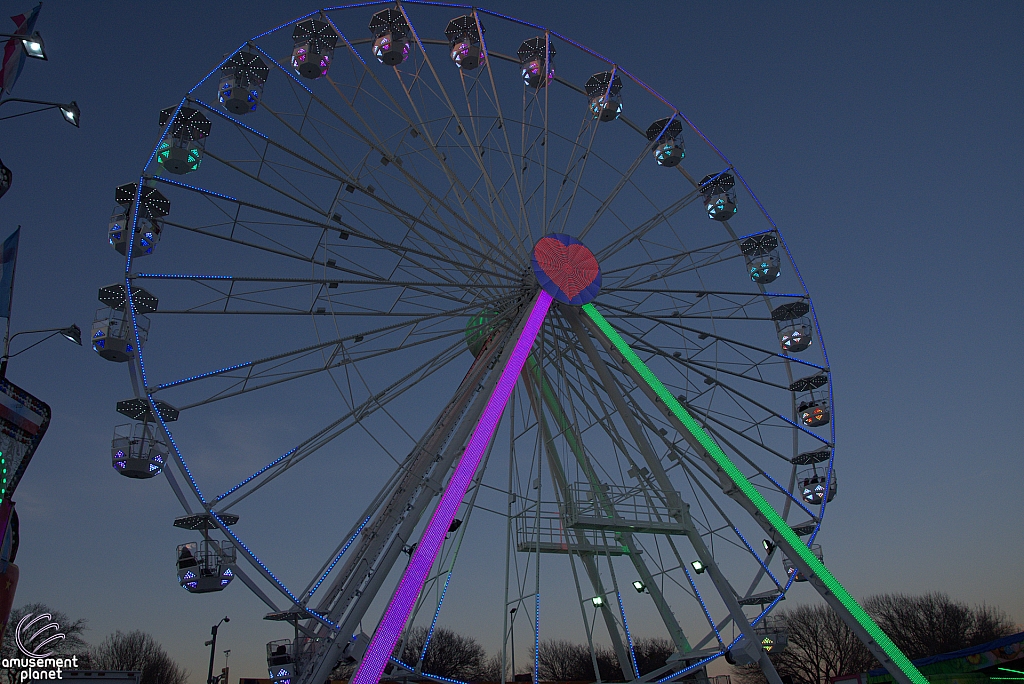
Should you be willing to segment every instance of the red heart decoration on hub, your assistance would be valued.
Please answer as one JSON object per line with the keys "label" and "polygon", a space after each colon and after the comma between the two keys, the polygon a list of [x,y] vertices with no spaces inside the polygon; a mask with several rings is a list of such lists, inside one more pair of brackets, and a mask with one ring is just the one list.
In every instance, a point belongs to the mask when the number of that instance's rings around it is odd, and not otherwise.
{"label": "red heart decoration on hub", "polygon": [[554,238],[546,237],[537,242],[534,252],[537,262],[551,281],[571,299],[576,298],[578,294],[592,284],[599,274],[599,266],[597,260],[588,248],[581,244],[566,245]]}

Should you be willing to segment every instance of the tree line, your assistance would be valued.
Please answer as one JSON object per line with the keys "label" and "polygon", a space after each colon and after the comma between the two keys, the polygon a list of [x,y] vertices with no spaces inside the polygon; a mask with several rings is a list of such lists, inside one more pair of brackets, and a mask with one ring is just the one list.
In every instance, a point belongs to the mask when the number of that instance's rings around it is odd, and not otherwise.
{"label": "tree line", "polygon": [[[1018,632],[1019,628],[1002,610],[988,605],[970,606],[943,593],[930,593],[922,595],[885,594],[869,597],[862,606],[895,644],[912,660],[950,652],[983,644]],[[864,672],[882,666],[840,618],[826,605],[814,605],[774,611],[780,624],[785,626],[789,645],[783,650],[770,652],[769,657],[781,677],[788,678],[795,684],[827,684],[832,677]],[[741,684],[766,684],[766,679],[757,664],[734,668]]]}
{"label": "tree line", "polygon": [[[40,603],[25,605],[12,610],[0,647],[0,659],[25,657],[18,651],[15,641],[15,629],[22,617],[28,614],[50,613],[52,621],[60,625],[60,631],[65,634],[65,639],[51,643],[46,649],[54,651],[54,657],[78,656],[79,669],[116,670],[141,671],[141,684],[187,684],[189,672],[174,662],[162,647],[147,633],[137,630],[126,632],[117,631],[106,637],[99,645],[91,646],[85,642],[82,636],[86,628],[86,619],[72,620],[62,612],[53,610]],[[17,668],[0,668],[0,683],[5,684],[19,684]]]}
{"label": "tree line", "polygon": [[[939,592],[919,595],[886,594],[870,597],[862,605],[901,650],[912,660],[975,646],[1018,632],[1018,628],[1002,610],[988,605],[970,606]],[[833,676],[860,673],[881,666],[846,625],[827,605],[811,605],[773,611],[772,615],[788,634],[788,647],[768,654],[780,676],[794,684],[827,684]],[[13,629],[24,614],[50,613],[67,638],[51,645],[56,657],[78,655],[81,669],[134,670],[142,671],[141,684],[187,684],[189,672],[174,662],[152,636],[141,631],[115,632],[92,648],[81,638],[86,626],[85,620],[72,621],[66,615],[36,602],[13,610],[0,647],[0,658],[19,658]],[[434,629],[422,664],[419,660],[429,633],[425,626],[408,629],[394,654],[399,660],[428,674],[468,682],[499,682],[511,678],[510,661],[502,674],[500,651],[491,655],[473,638],[442,626]],[[583,644],[565,640],[541,640],[536,656],[539,678],[545,681],[595,681],[598,677],[607,682],[627,681],[622,672],[633,673],[632,661],[623,668],[613,650],[608,646]],[[663,667],[676,648],[669,639],[644,637],[632,640],[636,669],[642,675]],[[740,684],[767,684],[757,664],[733,668]],[[19,684],[16,669],[0,669],[0,684]],[[334,679],[350,679],[356,665],[341,665],[331,674]],[[534,655],[531,651],[526,663],[517,663],[517,674],[533,675]]]}
{"label": "tree line", "polygon": [[[505,678],[501,676],[501,651],[488,656],[485,649],[472,637],[460,634],[445,627],[437,627],[431,636],[429,646],[421,664],[420,658],[428,633],[427,627],[415,627],[406,631],[396,648],[395,657],[408,665],[416,666],[419,662],[419,672],[467,682],[505,682],[511,673],[511,656],[507,654]],[[564,640],[542,640],[537,655],[539,678],[545,681],[596,681],[595,664],[604,682],[626,682],[617,657],[610,647],[595,645],[593,655],[588,645]],[[637,668],[644,673],[663,667],[675,648],[671,640],[660,638],[636,638],[633,642]],[[332,674],[331,679],[350,679],[356,668],[356,663],[340,665]],[[518,663],[516,674],[532,675],[534,661],[532,649],[527,663]],[[402,671],[395,665],[388,674],[397,674]],[[632,662],[626,665],[627,671],[632,671]]]}

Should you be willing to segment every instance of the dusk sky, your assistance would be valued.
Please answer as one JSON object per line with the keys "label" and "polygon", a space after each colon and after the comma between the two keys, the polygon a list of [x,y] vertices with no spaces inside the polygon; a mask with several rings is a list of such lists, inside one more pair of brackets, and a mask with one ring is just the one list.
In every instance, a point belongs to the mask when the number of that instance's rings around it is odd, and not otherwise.
{"label": "dusk sky", "polygon": [[[496,0],[487,7],[558,31],[618,63],[670,100],[732,160],[780,226],[810,292],[828,347],[835,401],[837,495],[818,536],[827,565],[854,596],[940,591],[972,604],[996,605],[1024,626],[1024,487],[1021,371],[1024,184],[1024,7],[1018,2],[962,3],[576,3]],[[0,240],[22,225],[11,332],[77,324],[89,335],[99,287],[117,281],[124,263],[106,242],[114,187],[137,179],[158,137],[157,118],[242,42],[316,7],[263,1],[143,3],[49,0],[37,20],[50,60],[28,62],[11,96],[79,103],[83,125],[76,131],[52,111],[0,122],[0,156],[14,174],[13,187],[0,201]],[[267,610],[239,581],[218,594],[190,596],[174,580],[174,545],[194,539],[170,524],[181,511],[164,480],[129,481],[112,471],[109,455],[113,426],[126,422],[113,405],[131,395],[127,368],[56,338],[10,361],[8,377],[52,406],[52,424],[15,496],[21,521],[20,580],[15,606],[37,601],[89,622],[85,640],[96,644],[115,629],[150,631],[199,684],[205,677],[209,627],[226,614],[217,649],[231,649],[231,677],[266,677],[264,643],[291,634],[261,619]],[[294,557],[282,564],[304,579],[354,521],[318,511],[318,496],[353,497],[359,484],[310,468],[308,498],[280,499],[262,541],[279,537]],[[250,424],[238,411],[202,422],[210,451],[243,450],[279,431],[273,423]],[[195,328],[194,355],[211,362],[246,358]],[[477,625],[471,601],[454,604],[447,624]],[[795,587],[784,606],[821,600],[805,585]],[[264,336],[287,335],[268,326],[252,332],[255,350]],[[4,17],[30,9],[27,3],[4,3]],[[282,409],[282,422],[306,400],[298,396]],[[323,541],[303,564],[306,539]],[[159,325],[188,326],[187,317],[165,318]],[[351,27],[349,37],[366,38],[365,22]],[[172,335],[179,345],[192,331],[179,329]],[[215,85],[210,81],[201,96],[213,101]]]}

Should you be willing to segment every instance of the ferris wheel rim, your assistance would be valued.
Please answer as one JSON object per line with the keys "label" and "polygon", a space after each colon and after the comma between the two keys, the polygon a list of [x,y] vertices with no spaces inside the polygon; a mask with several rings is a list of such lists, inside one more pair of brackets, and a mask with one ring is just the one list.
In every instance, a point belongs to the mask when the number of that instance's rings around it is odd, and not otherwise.
{"label": "ferris wheel rim", "polygon": [[[822,347],[822,353],[825,358],[824,369],[828,369],[827,355],[824,348],[824,342],[819,325],[812,300],[802,277],[797,269],[796,264],[788,247],[782,237],[781,232],[767,213],[761,204],[738,171],[732,168],[731,162],[728,161],[714,145],[710,143],[698,129],[679,111],[672,107],[673,111],[687,122],[691,127],[695,131],[702,137],[729,166],[754,198],[761,210],[772,225],[774,231],[779,237],[781,242],[785,248],[790,261],[791,266],[797,275],[804,290],[804,295],[807,297],[814,322],[815,330],[818,336],[819,343]],[[146,382],[146,376],[145,365],[143,357],[142,345],[138,344],[137,360],[143,383],[143,388],[154,412],[158,416],[164,432],[174,449],[178,457],[176,461],[181,464],[193,486],[194,492],[202,506],[212,515],[216,515],[212,507],[220,498],[208,502],[200,490],[198,485],[188,471],[188,467],[176,444],[170,430],[158,411],[153,398],[153,392]],[[485,10],[479,10],[481,11],[503,19],[515,21],[518,23],[542,29],[547,33],[586,51],[591,54],[605,61],[616,69],[621,69],[617,65],[584,47],[557,33],[551,32],[536,25],[518,20]],[[133,326],[135,328],[136,342],[139,343],[139,334],[138,325],[135,321],[135,314],[132,302],[132,290],[134,278],[130,277],[131,253],[131,247],[129,247],[129,253],[126,259],[126,285],[127,295],[129,302],[129,307],[132,308]],[[646,89],[667,104],[669,103],[656,93],[624,70],[620,70],[636,83]],[[242,46],[244,47],[252,42],[286,26],[293,25],[293,21],[267,32],[256,36]],[[175,113],[189,100],[189,96],[207,80],[209,75],[195,86],[183,100],[175,111]],[[249,550],[234,533],[227,529],[227,526],[223,526],[222,531],[229,535],[245,549]],[[348,9],[365,5],[364,3],[359,5],[350,5],[333,8],[328,8],[322,11],[331,11]],[[418,2],[415,0],[410,0],[405,4],[416,5],[436,5],[436,3]],[[832,435],[831,444],[834,444],[835,440],[834,419],[833,420],[831,431]],[[831,473],[832,461],[834,457],[834,447],[832,447],[832,453],[829,462],[829,473]],[[818,524],[820,525],[820,520],[824,513],[825,506],[823,502],[819,516]],[[316,11],[302,16],[297,21],[315,15]],[[148,169],[151,164],[156,153],[155,149],[146,168]],[[297,606],[300,605],[299,600],[288,592],[291,597]],[[363,41],[355,41],[350,44],[347,38],[345,41],[350,47]],[[466,9],[473,9],[468,6],[456,5],[449,5],[452,7],[462,7]],[[157,391],[164,388],[164,384],[154,387]],[[391,4],[383,0],[380,2],[367,4]],[[831,400],[832,387],[830,381],[829,386],[829,396]],[[138,218],[136,214],[133,224],[133,232]],[[140,179],[138,186],[141,191],[143,180]],[[817,529],[811,536],[811,542],[817,533]],[[173,121],[173,118],[168,123],[168,129]],[[278,583],[283,590],[285,586],[279,582]],[[276,577],[271,573],[271,577],[276,581]],[[245,124],[235,121],[244,127]],[[794,358],[793,361],[799,361],[799,359]],[[216,73],[216,68],[211,74]],[[287,72],[283,67],[281,70]],[[269,574],[269,569],[265,568]],[[299,83],[304,87],[306,85]],[[333,320],[337,321],[337,317]]]}

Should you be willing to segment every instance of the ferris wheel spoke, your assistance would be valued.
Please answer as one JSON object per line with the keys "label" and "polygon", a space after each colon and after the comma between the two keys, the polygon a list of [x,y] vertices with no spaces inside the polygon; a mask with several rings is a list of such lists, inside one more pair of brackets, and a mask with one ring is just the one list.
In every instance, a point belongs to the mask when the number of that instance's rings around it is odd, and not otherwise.
{"label": "ferris wheel spoke", "polygon": [[[722,408],[712,409],[711,405],[702,408],[691,399],[686,401],[685,405],[700,416],[707,425],[714,423],[763,450],[789,463],[791,459],[769,445],[760,431],[762,426],[770,420],[782,417],[766,408],[766,416],[759,420],[753,417],[744,405],[737,401],[733,405],[747,416],[745,420],[733,413],[725,413]],[[766,471],[743,452],[736,450],[738,454],[760,472]],[[793,424],[770,426],[790,432]],[[756,439],[747,432],[754,429],[760,438]],[[746,422],[747,426],[741,429],[734,424]],[[783,418],[784,423],[790,423]],[[729,418],[731,423],[724,419]]]}
{"label": "ferris wheel spoke", "polygon": [[[349,430],[358,426],[361,421],[394,400],[413,387],[416,383],[424,381],[461,355],[461,347],[464,343],[460,339],[443,352],[420,364],[408,373],[357,405],[252,475],[217,497],[216,502],[232,496],[231,501],[222,507],[223,512],[234,506]],[[250,484],[258,478],[262,478],[257,484]]]}
{"label": "ferris wheel spoke", "polygon": [[[443,154],[439,151],[434,143],[430,142],[429,147],[435,162],[448,179],[450,189],[461,196],[455,205],[462,209],[461,214],[452,205],[442,201],[422,182],[414,178],[410,172],[402,171],[407,181],[420,193],[431,198],[450,213],[466,229],[472,232],[482,244],[487,245],[492,250],[497,252],[501,249],[489,240],[483,232],[476,228],[475,223],[469,213],[466,203],[472,204],[479,215],[486,219],[487,215],[471,193],[466,192],[457,175],[447,164]],[[387,149],[380,137],[369,123],[355,107],[352,101],[344,95],[333,80],[328,76],[328,80],[345,103],[366,129],[373,134],[377,145],[383,149]],[[372,80],[388,98],[397,113],[402,116],[411,127],[413,123],[404,113],[396,100],[391,96],[390,92],[370,69],[363,63],[363,73]],[[491,223],[498,241],[507,244],[497,226]],[[421,119],[420,126],[427,132],[426,124]]]}
{"label": "ferris wheel spoke", "polygon": [[[439,92],[444,97],[439,97],[447,108],[457,127],[468,135],[470,128],[465,125],[434,65],[424,44],[404,8],[399,9],[405,17],[420,50],[419,53],[433,76],[434,83]],[[504,206],[500,200],[484,165],[482,157],[479,153],[480,142],[478,139],[467,156],[478,170],[486,188],[488,205],[492,206],[496,204],[503,210]],[[396,69],[396,74],[408,99],[409,103],[422,121],[419,110],[416,106],[409,88],[401,78],[401,72]],[[503,235],[496,223],[492,223],[491,227],[499,236]],[[514,229],[511,219],[505,214],[510,229]],[[519,245],[519,254],[524,255],[522,241]],[[484,217],[488,215],[481,212]],[[510,248],[511,244],[505,242]]]}
{"label": "ferris wheel spoke", "polygon": [[[718,424],[748,441],[752,444],[785,461],[789,462],[790,458],[781,453],[763,441],[759,441],[744,432],[738,430],[731,425],[718,419],[715,414],[708,411],[703,411],[702,414],[705,420]],[[582,364],[578,362],[575,364],[578,368],[582,368]],[[765,472],[760,467],[755,464],[759,472]],[[605,410],[605,418],[609,415],[610,411]],[[712,482],[717,482],[716,478],[711,478]],[[773,413],[771,417],[777,416]],[[583,405],[587,405],[584,400]],[[595,420],[599,417],[595,415]],[[595,381],[591,380],[592,384]]]}
{"label": "ferris wheel spoke", "polygon": [[[689,359],[677,358],[641,340],[640,336],[635,335],[626,329],[620,333],[634,341],[630,345],[636,350],[640,350],[650,355],[648,359],[655,357],[662,357],[667,361],[683,365],[692,370],[706,380],[713,381],[704,383],[720,387],[731,394],[739,397],[773,416],[778,416],[778,412],[768,407],[718,379],[718,374],[725,374],[777,388],[789,393],[791,391],[788,386],[766,381],[760,378],[752,377]],[[701,367],[716,371],[714,375],[706,372]]]}
{"label": "ferris wheel spoke", "polygon": [[[514,246],[510,244],[510,253],[521,257],[528,253],[521,231],[517,229],[517,223],[509,213],[509,208],[503,198],[506,194],[506,186],[510,183],[516,183],[515,188],[519,190],[515,170],[519,163],[513,158],[497,93],[493,88],[493,80],[485,49],[483,69],[489,73],[492,89],[489,93],[482,84],[482,79],[479,74],[472,76],[461,70],[460,77],[465,108],[468,113],[466,120],[471,128],[467,133],[472,133],[474,150],[479,150],[479,159],[472,155],[479,172],[476,179],[469,188],[471,192],[483,182],[491,210],[491,222],[497,224],[498,215],[516,242]],[[508,172],[504,180],[496,176],[497,169],[492,165],[489,171],[484,168],[483,157],[488,150],[496,150],[503,156]],[[486,101],[495,109],[496,115],[494,119],[484,119],[482,108],[475,108],[470,95],[475,90],[484,93]],[[461,126],[462,118],[456,117],[457,125]],[[496,131],[501,131],[500,137]],[[517,200],[521,199],[517,193]]]}
{"label": "ferris wheel spoke", "polygon": [[[341,285],[362,285],[383,288],[420,288],[433,287],[475,291],[485,289],[520,289],[521,285],[504,284],[500,285],[464,283],[445,281],[432,282],[428,281],[376,279],[312,278],[295,278],[217,275],[199,275],[164,273],[138,273],[128,276],[131,279],[182,280],[213,280],[227,282],[286,283],[324,285],[336,284]],[[429,291],[424,294],[437,294]]]}
{"label": "ferris wheel spoke", "polygon": [[[395,332],[404,328],[413,328],[419,324],[431,321],[447,320],[453,315],[474,310],[477,305],[469,305],[462,308],[444,312],[418,316],[414,319],[377,327],[369,328],[330,340],[261,358],[253,361],[244,362],[220,369],[205,372],[157,385],[153,392],[181,385],[216,377],[237,370],[283,361],[295,357],[334,347],[334,352],[328,357],[332,360],[338,355],[346,342],[352,342],[359,338],[371,338]],[[500,311],[510,310],[510,307],[495,307]]]}
{"label": "ferris wheel spoke", "polygon": [[[594,123],[588,112],[583,115],[580,128],[576,138],[573,142],[572,152],[567,155],[565,170],[562,174],[562,180],[557,191],[553,204],[554,208],[551,213],[551,221],[554,221],[562,210],[561,198],[565,187],[571,175],[575,169],[575,176],[571,192],[564,204],[565,209],[561,227],[558,231],[564,233],[578,192],[586,169],[588,159],[593,151],[593,146],[596,139],[598,130],[601,122]],[[579,141],[587,131],[591,134],[583,153],[577,156],[576,152],[580,146]]]}
{"label": "ferris wheel spoke", "polygon": [[[218,111],[197,100],[198,103],[222,117],[231,121],[237,126],[253,132],[266,140],[267,144],[289,154],[323,174],[351,187],[357,187],[401,219],[408,219],[409,215],[401,215],[397,208],[366,190],[349,170],[341,165],[337,154],[327,154],[308,138],[297,130],[278,113],[267,107],[270,113],[299,139],[324,158],[326,162],[338,169],[338,173],[333,173],[323,166],[299,154],[265,135]],[[314,100],[346,126],[350,132],[363,142],[371,150],[378,148],[383,150],[388,159],[392,156],[378,136],[376,144],[364,137],[341,116],[319,98],[312,96]],[[428,196],[440,206],[445,207],[454,218],[459,219],[458,215],[451,206],[443,202],[409,174],[403,171],[406,182],[423,196]],[[471,221],[462,218],[461,224],[472,231],[482,242],[487,243],[486,237],[475,229]],[[454,237],[454,233],[449,228],[444,236],[455,243],[464,246]],[[353,107],[354,112],[368,129],[373,130]],[[348,103],[352,104],[338,90],[338,94]],[[437,219],[443,223],[441,216],[434,212]]]}
{"label": "ferris wheel spoke", "polygon": [[[491,52],[488,47],[484,30],[481,24],[478,11],[474,7],[473,14],[476,23],[485,62],[483,66],[486,70],[491,88],[490,95],[497,114],[497,126],[502,132],[500,140],[504,140],[503,152],[509,165],[510,179],[514,181],[520,221],[526,221],[525,234],[521,231],[522,226],[513,226],[513,232],[518,242],[519,254],[527,254],[530,250],[524,243],[524,238],[532,234],[524,201],[523,179],[520,171],[521,163],[514,154],[511,141],[508,134],[507,120],[502,108],[499,92],[493,69],[492,56],[512,62],[511,58]],[[513,223],[510,216],[509,221]]]}
{"label": "ferris wheel spoke", "polygon": [[[357,178],[334,161],[336,155],[329,155],[288,123],[279,114],[268,109],[274,116],[291,130],[293,134],[338,168],[341,175],[333,174],[323,167],[301,157],[299,158],[328,174],[342,184],[359,188],[363,194],[375,203],[385,209],[409,228],[419,225],[445,239],[441,242],[426,240],[424,242],[433,246],[443,245],[460,247],[465,258],[474,258],[476,263],[486,261],[503,268],[503,263],[493,259],[487,253],[474,248],[459,239],[437,211],[431,207],[432,202],[446,209],[463,227],[469,229],[491,252],[496,249],[480,231],[476,229],[468,218],[461,219],[451,207],[426,188],[423,183],[416,181],[410,172],[406,171],[401,163],[396,164],[401,180],[417,193],[424,201],[424,211],[430,209],[437,220],[446,227],[443,230],[422,219],[422,212],[417,216],[371,191]],[[384,155],[381,160],[398,159],[379,138],[375,146],[367,141],[370,150],[380,148]],[[321,101],[316,100],[329,112],[341,120],[341,116]]]}
{"label": "ferris wheel spoke", "polygon": [[[683,196],[663,209],[659,210],[652,216],[641,223],[630,232],[619,237],[609,245],[598,252],[595,256],[603,263],[613,259],[623,250],[632,244],[645,238],[649,233],[665,224],[680,211],[694,202],[699,195],[696,191]],[[692,250],[688,253],[693,253],[712,248],[716,245]],[[734,244],[730,241],[721,245]],[[627,269],[635,267],[624,267]]]}
{"label": "ferris wheel spoke", "polygon": [[751,350],[824,371],[829,369],[814,363],[759,347],[716,333],[712,333],[682,325],[681,323],[675,323],[639,314],[630,310],[605,303],[604,307],[620,313],[607,316],[609,318],[623,320],[644,320],[695,334],[699,337],[703,335],[724,343]]}
{"label": "ferris wheel spoke", "polygon": [[[472,255],[476,257],[478,261],[487,261],[493,266],[505,269],[505,264],[463,243],[449,235],[450,231],[444,231],[432,226],[421,218],[412,215],[373,193],[369,195],[379,204],[386,209],[402,222],[408,229],[415,225],[421,225],[439,234],[446,235],[447,241],[464,248],[466,256]],[[330,211],[292,194],[271,183],[267,180],[245,170],[232,162],[219,157],[211,151],[207,151],[205,155],[211,158],[267,188],[274,191],[315,214],[322,215],[327,219],[335,219],[339,224],[345,224],[334,218],[338,215],[329,216]],[[333,178],[340,182],[344,182],[343,178],[332,174]],[[272,168],[271,164],[262,167]],[[420,255],[427,255],[423,251]],[[462,264],[461,260],[455,262]]]}
{"label": "ferris wheel spoke", "polygon": [[[628,442],[620,433],[612,417],[615,409],[606,403],[599,388],[601,382],[592,375],[575,346],[565,346],[564,351],[556,349],[554,361],[563,377],[570,377],[566,372],[566,363],[575,371],[575,379],[584,381],[580,383],[566,383],[566,390],[574,397],[585,414],[580,417],[574,403],[570,403],[573,412],[572,420],[576,425],[588,424],[580,430],[581,439],[594,427],[600,427],[613,446],[630,467],[637,467],[628,447]],[[594,477],[604,476],[614,481],[626,481],[624,472],[610,473],[603,464],[599,462],[593,465],[599,472]],[[598,403],[598,408],[592,407],[581,387],[589,388],[589,395]]]}
{"label": "ferris wheel spoke", "polygon": [[[393,348],[387,348],[357,356],[347,356],[340,360],[301,370],[281,371],[276,367],[272,367],[259,374],[248,373],[244,378],[240,378],[232,385],[198,401],[181,406],[179,411],[210,404],[214,402],[250,393],[270,387],[305,378],[337,368],[341,368],[401,351],[406,351],[421,345],[428,345],[452,337],[463,336],[463,330],[456,330]],[[257,381],[264,378],[262,384]]]}
{"label": "ferris wheel spoke", "polygon": [[[673,249],[667,250],[661,249],[658,256],[653,256],[642,261],[603,270],[601,275],[618,276],[620,280],[631,276],[622,276],[619,274],[636,272],[645,267],[655,267],[667,274],[676,275],[684,271],[671,272],[671,270],[684,260],[703,253],[711,253],[715,259],[726,249],[736,244],[736,240],[730,239],[713,243],[697,248],[680,251]],[[603,257],[606,261],[628,245],[622,245],[614,250],[614,254]],[[652,222],[659,220],[657,215],[640,225],[645,226]],[[721,261],[708,261],[706,265],[713,265]],[[661,265],[666,263],[670,263],[669,268]],[[628,287],[621,284],[617,287]],[[706,262],[701,262],[700,267]]]}
{"label": "ferris wheel spoke", "polygon": [[[689,301],[676,296],[654,291],[622,290],[613,294],[619,299],[625,300],[632,308],[642,308],[648,312],[645,319],[653,321],[680,319],[711,319],[719,321],[772,321],[772,316],[754,315],[747,311],[749,307],[763,308],[764,300],[761,294],[741,293],[745,301],[738,301],[738,295],[717,293],[708,291],[697,291]],[[659,299],[669,300],[658,304],[650,303]]]}
{"label": "ferris wheel spoke", "polygon": [[610,207],[624,187],[631,182],[632,177],[643,161],[647,158],[648,150],[648,146],[645,145],[639,155],[635,158],[630,166],[627,170],[620,178],[616,185],[606,197],[595,213],[579,231],[577,239],[583,240],[587,234]]}
{"label": "ferris wheel spoke", "polygon": [[[704,510],[702,501],[707,500],[725,522],[725,527],[731,529],[743,543],[742,547],[734,542],[729,542],[738,548],[745,548],[757,561],[760,567],[751,585],[744,596],[750,595],[765,572],[766,572],[779,590],[784,592],[783,587],[767,567],[767,561],[771,559],[762,560],[750,545],[740,531],[737,525],[730,517],[703,483],[702,479],[695,477],[693,470],[701,473],[703,479],[715,485],[719,485],[720,481],[709,473],[705,472],[698,459],[685,454],[685,461],[682,457],[678,462],[692,488],[694,485],[702,491],[703,500],[695,495],[695,499],[700,505],[702,513]],[[681,455],[685,453],[677,444],[659,431],[655,430],[660,436],[666,448]],[[711,524],[705,512],[705,520],[708,530],[712,531]],[[653,428],[650,417],[642,415],[649,424]]]}
{"label": "ferris wheel spoke", "polygon": [[[327,270],[335,271],[369,280],[385,281],[385,278],[367,271],[350,268],[343,265],[329,264],[323,261],[317,262],[315,253],[309,256],[295,250],[278,248],[244,240],[232,234],[226,235],[220,234],[206,229],[215,226],[195,227],[172,221],[164,220],[163,225],[177,228],[189,232],[223,241],[234,243],[240,246],[261,251],[294,260],[324,267]],[[233,221],[226,224],[219,225],[227,228],[233,226],[238,221]]]}
{"label": "ferris wheel spoke", "polygon": [[721,311],[713,311],[699,313],[687,312],[686,313],[673,311],[667,314],[656,313],[644,314],[634,314],[624,307],[604,302],[604,306],[611,310],[616,310],[621,313],[609,314],[607,318],[626,321],[640,320],[656,324],[669,324],[670,321],[683,320],[740,321],[771,321],[771,317],[751,316],[723,316]]}
{"label": "ferris wheel spoke", "polygon": [[[471,266],[461,261],[438,254],[431,254],[415,248],[385,240],[366,233],[348,224],[340,223],[353,237],[357,237],[393,253],[400,258],[407,258],[411,255],[418,256],[453,266],[460,272],[473,271],[500,279],[510,279],[514,276]],[[322,221],[308,219],[304,217],[219,193],[158,176],[154,180],[174,185],[199,194],[214,197],[244,207],[297,222],[303,225],[323,230],[337,230],[334,226]]]}

